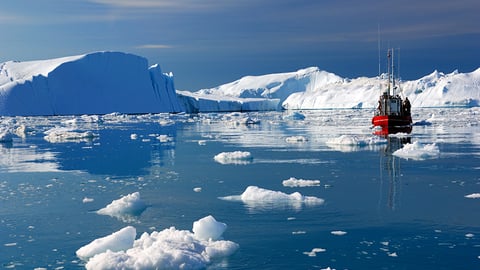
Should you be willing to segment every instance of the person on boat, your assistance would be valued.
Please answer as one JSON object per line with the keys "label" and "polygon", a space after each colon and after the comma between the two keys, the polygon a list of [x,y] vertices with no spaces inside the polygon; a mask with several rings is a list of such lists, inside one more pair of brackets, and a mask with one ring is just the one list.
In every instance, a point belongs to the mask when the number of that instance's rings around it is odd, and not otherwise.
{"label": "person on boat", "polygon": [[404,112],[406,116],[409,116],[411,113],[411,105],[408,99],[408,97],[406,97],[403,103]]}

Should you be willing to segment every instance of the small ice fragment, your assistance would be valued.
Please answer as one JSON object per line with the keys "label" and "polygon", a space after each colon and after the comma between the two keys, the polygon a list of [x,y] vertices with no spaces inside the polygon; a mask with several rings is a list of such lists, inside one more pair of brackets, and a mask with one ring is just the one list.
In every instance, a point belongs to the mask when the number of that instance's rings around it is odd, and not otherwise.
{"label": "small ice fragment", "polygon": [[315,257],[317,253],[324,252],[326,251],[326,249],[320,248],[313,248],[312,251],[308,252],[304,252],[302,253],[311,257]]}
{"label": "small ice fragment", "polygon": [[217,162],[221,164],[247,164],[251,162],[253,158],[250,152],[244,151],[235,151],[233,152],[223,152],[214,156],[214,160]]}
{"label": "small ice fragment", "polygon": [[467,198],[475,199],[480,198],[480,193],[473,193],[468,195],[464,196]]}
{"label": "small ice fragment", "polygon": [[94,199],[92,198],[84,197],[82,201],[84,203],[89,203],[94,201]]}

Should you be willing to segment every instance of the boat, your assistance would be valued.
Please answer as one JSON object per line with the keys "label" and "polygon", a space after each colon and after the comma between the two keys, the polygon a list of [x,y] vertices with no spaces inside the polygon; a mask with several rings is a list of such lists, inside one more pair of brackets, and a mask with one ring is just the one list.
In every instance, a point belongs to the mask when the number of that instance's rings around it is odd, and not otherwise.
{"label": "boat", "polygon": [[394,51],[393,49],[389,49],[387,54],[388,62],[387,85],[383,92],[380,96],[378,102],[378,106],[372,119],[372,123],[375,129],[375,134],[380,135],[387,135],[401,132],[406,133],[410,133],[412,130],[411,105],[407,97],[404,99],[397,93],[400,88],[395,82],[393,57]]}

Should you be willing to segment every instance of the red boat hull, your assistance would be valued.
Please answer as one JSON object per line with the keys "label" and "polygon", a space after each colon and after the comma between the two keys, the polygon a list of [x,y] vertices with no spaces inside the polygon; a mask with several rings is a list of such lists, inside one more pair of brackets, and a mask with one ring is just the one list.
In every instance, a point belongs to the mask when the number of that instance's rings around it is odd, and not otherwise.
{"label": "red boat hull", "polygon": [[393,134],[401,132],[404,133],[410,133],[412,130],[412,120],[411,116],[402,116],[382,115],[372,117],[372,124],[376,127],[381,127],[381,129],[374,132],[375,134],[380,135],[384,135]]}
{"label": "red boat hull", "polygon": [[386,127],[400,127],[411,126],[412,122],[412,120],[411,116],[405,116],[385,115],[377,115],[379,116],[374,116],[372,120],[372,124],[375,126]]}

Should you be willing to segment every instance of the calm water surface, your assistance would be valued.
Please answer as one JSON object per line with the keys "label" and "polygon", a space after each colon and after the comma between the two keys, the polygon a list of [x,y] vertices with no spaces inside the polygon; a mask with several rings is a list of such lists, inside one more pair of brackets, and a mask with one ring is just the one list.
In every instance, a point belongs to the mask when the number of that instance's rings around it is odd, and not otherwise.
{"label": "calm water surface", "polygon": [[[93,240],[110,234],[128,225],[136,227],[138,233],[164,230],[172,226],[190,231],[194,221],[211,214],[229,226],[223,237],[239,244],[240,248],[234,255],[211,265],[211,269],[390,269],[480,269],[480,199],[465,198],[469,194],[480,193],[480,109],[423,109],[415,112],[414,121],[427,120],[423,125],[415,126],[410,136],[389,137],[388,142],[362,146],[331,145],[326,142],[342,135],[363,138],[372,138],[370,124],[371,110],[306,111],[304,120],[294,119],[289,112],[273,112],[241,114],[161,115],[142,115],[138,116],[110,115],[99,117],[1,118],[2,125],[18,126],[24,124],[27,130],[25,138],[15,137],[12,143],[0,143],[0,269],[83,269],[84,263],[75,257],[75,251]],[[324,199],[324,205],[248,204],[218,198],[240,194],[251,185],[287,193],[295,192]],[[134,220],[126,221],[93,213],[117,198],[138,191],[150,207]],[[402,159],[391,154],[406,143],[415,141],[425,145],[435,143],[440,151],[440,155],[422,160]],[[45,141],[44,132],[56,126],[69,127],[98,134],[97,138],[54,142]],[[220,152],[247,151],[253,155],[253,161],[240,164],[220,164],[212,158]],[[320,180],[321,186],[303,187],[284,187],[282,181],[290,178]],[[302,136],[306,141],[288,142],[287,137]],[[258,121],[254,124],[242,124],[246,116]],[[342,235],[331,234],[334,230],[347,233]],[[92,202],[84,203],[83,198],[92,198]]]}

